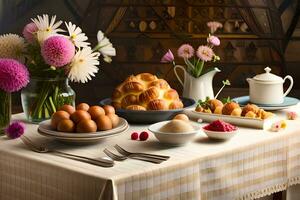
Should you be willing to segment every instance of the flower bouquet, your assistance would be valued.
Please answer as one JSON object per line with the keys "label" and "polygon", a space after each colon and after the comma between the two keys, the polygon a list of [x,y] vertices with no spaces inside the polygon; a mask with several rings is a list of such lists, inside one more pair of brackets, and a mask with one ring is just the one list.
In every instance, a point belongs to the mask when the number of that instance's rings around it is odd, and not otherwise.
{"label": "flower bouquet", "polygon": [[[210,61],[215,62],[221,59],[214,53],[213,48],[220,45],[220,41],[217,36],[213,35],[216,30],[222,26],[222,24],[218,22],[210,22],[207,24],[210,28],[211,32],[208,36],[206,45],[200,45],[195,52],[195,49],[189,44],[185,44],[181,45],[177,51],[178,57],[182,58],[186,66],[186,67],[176,65],[172,51],[170,50],[162,57],[161,62],[164,63],[172,63],[174,66],[174,72],[177,78],[183,87],[183,96],[185,97],[192,98],[196,101],[200,99],[205,101],[206,97],[214,98],[212,83],[213,78],[216,73],[221,71],[217,68],[204,68],[205,63]],[[177,73],[178,68],[184,71],[184,79],[182,80]]]}
{"label": "flower bouquet", "polygon": [[[205,62],[213,61],[214,62],[220,60],[220,57],[215,54],[213,50],[213,47],[218,46],[220,45],[220,41],[218,37],[214,35],[213,35],[217,29],[222,27],[222,24],[218,22],[208,22],[207,25],[210,29],[210,33],[207,38],[207,44],[205,45],[200,45],[197,50],[196,53],[193,47],[189,44],[184,44],[180,46],[177,52],[178,56],[179,57],[183,59],[187,67],[187,72],[194,77],[197,78],[209,71],[209,68],[208,70],[204,70],[204,66]],[[164,63],[171,63],[175,66],[177,65],[176,64],[174,60],[174,56],[171,50],[169,49],[167,53],[162,57],[161,62]]]}
{"label": "flower bouquet", "polygon": [[98,44],[92,49],[87,37],[80,28],[70,22],[64,22],[67,31],[60,28],[62,21],[56,21],[56,16],[49,17],[48,15],[38,16],[23,28],[23,34],[24,38],[14,34],[9,34],[2,36],[2,45],[0,40],[0,49],[5,49],[6,52],[1,52],[0,57],[5,58],[16,58],[25,63],[29,71],[31,77],[30,84],[21,92],[23,109],[29,121],[38,122],[48,118],[60,107],[65,104],[75,104],[75,94],[68,84],[68,80],[75,82],[85,83],[93,77],[98,70],[100,54],[106,62],[112,62],[111,57],[116,55],[115,49],[107,37],[100,31],[97,33]]}

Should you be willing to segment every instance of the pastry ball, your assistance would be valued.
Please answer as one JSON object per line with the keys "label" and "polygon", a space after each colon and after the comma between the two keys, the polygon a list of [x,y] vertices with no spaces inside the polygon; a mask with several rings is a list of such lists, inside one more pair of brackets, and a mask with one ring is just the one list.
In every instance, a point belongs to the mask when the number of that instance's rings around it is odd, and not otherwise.
{"label": "pastry ball", "polygon": [[234,111],[231,112],[231,116],[235,116],[240,117],[242,112],[242,109],[240,108],[236,108],[232,110]]}
{"label": "pastry ball", "polygon": [[222,112],[223,106],[217,106],[214,111],[213,113],[216,114],[222,114]]}
{"label": "pastry ball", "polygon": [[57,126],[57,130],[63,132],[74,132],[75,130],[75,125],[73,121],[69,119],[64,119],[60,121],[59,121]]}
{"label": "pastry ball", "polygon": [[237,108],[240,108],[239,104],[235,102],[228,102],[230,103],[226,103],[223,108],[222,110],[222,114],[227,115],[231,115],[232,111]]}
{"label": "pastry ball", "polygon": [[242,112],[242,116],[245,116],[247,112],[248,113],[250,111],[254,112],[255,114],[258,113],[259,109],[259,107],[253,104],[247,104],[247,105],[243,107]]}
{"label": "pastry ball", "polygon": [[78,123],[82,120],[89,120],[91,119],[91,115],[86,111],[82,110],[76,110],[71,116],[71,118],[73,121],[74,122],[77,124]]}
{"label": "pastry ball", "polygon": [[105,115],[102,115],[98,117],[95,121],[97,125],[97,129],[100,131],[102,131],[109,130],[113,128],[113,125],[111,119],[109,117]]}
{"label": "pastry ball", "polygon": [[86,103],[81,103],[76,106],[76,110],[81,110],[88,111],[88,110],[90,106]]}
{"label": "pastry ball", "polygon": [[103,108],[105,112],[106,115],[110,113],[115,114],[115,108],[112,106],[108,105],[104,105]]}
{"label": "pastry ball", "polygon": [[118,116],[118,115],[111,113],[110,113],[106,115],[108,116],[106,117],[109,117],[112,123],[112,127],[114,128],[118,126],[120,120]]}
{"label": "pastry ball", "polygon": [[214,112],[217,107],[223,107],[223,104],[220,100],[216,99],[210,99],[208,102],[210,110],[213,112]]}
{"label": "pastry ball", "polygon": [[70,115],[75,112],[75,108],[73,106],[69,105],[65,104],[67,105],[64,105],[58,109],[61,110],[68,112]]}
{"label": "pastry ball", "polygon": [[256,118],[256,114],[252,111],[250,111],[246,113],[245,116],[245,117],[252,118]]}
{"label": "pastry ball", "polygon": [[89,119],[83,119],[85,120],[81,120],[77,125],[76,128],[76,132],[80,133],[84,133],[95,132],[97,131],[97,126],[95,122],[93,120]]}
{"label": "pastry ball", "polygon": [[51,118],[51,126],[53,129],[57,129],[58,122],[64,119],[68,119],[70,118],[70,114],[68,112],[64,111],[60,110],[62,111],[58,111],[53,114]]}
{"label": "pastry ball", "polygon": [[88,109],[88,113],[92,116],[90,117],[94,120],[101,115],[105,115],[105,112],[103,108],[99,106],[92,106]]}

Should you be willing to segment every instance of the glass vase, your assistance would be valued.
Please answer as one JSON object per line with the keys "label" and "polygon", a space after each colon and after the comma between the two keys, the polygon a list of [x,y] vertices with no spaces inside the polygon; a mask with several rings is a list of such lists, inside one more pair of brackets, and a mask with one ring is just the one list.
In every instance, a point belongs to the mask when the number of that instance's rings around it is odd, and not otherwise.
{"label": "glass vase", "polygon": [[6,92],[0,89],[0,135],[4,134],[5,130],[5,128],[9,125],[11,118],[11,93]]}
{"label": "glass vase", "polygon": [[64,78],[31,78],[30,82],[27,87],[23,89],[21,93],[22,107],[28,121],[32,123],[38,123],[44,120],[51,118],[51,115],[59,109],[63,104],[75,105],[75,93],[73,89],[69,86],[68,79]]}

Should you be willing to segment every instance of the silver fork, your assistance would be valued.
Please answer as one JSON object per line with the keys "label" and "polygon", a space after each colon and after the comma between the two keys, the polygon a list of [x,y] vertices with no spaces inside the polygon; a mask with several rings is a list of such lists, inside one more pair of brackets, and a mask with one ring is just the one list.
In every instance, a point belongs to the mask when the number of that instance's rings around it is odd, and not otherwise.
{"label": "silver fork", "polygon": [[103,159],[99,158],[100,159],[94,159],[82,156],[71,154],[59,151],[52,149],[50,149],[42,145],[38,145],[31,140],[27,137],[23,135],[20,138],[25,145],[30,149],[35,152],[40,153],[53,153],[63,157],[79,161],[95,165],[103,167],[111,167],[114,165],[114,161],[110,160]]}
{"label": "silver fork", "polygon": [[119,153],[123,155],[128,157],[132,156],[136,156],[149,158],[153,158],[165,161],[169,159],[171,157],[169,156],[160,155],[154,154],[144,153],[140,153],[130,152],[128,151],[116,144],[114,147]]}
{"label": "silver fork", "polygon": [[114,160],[119,161],[123,161],[129,158],[132,158],[133,159],[145,161],[157,164],[159,164],[163,162],[163,160],[161,160],[153,158],[148,158],[138,157],[132,156],[128,157],[123,155],[118,155],[112,152],[107,149],[104,149],[103,152],[109,157]]}

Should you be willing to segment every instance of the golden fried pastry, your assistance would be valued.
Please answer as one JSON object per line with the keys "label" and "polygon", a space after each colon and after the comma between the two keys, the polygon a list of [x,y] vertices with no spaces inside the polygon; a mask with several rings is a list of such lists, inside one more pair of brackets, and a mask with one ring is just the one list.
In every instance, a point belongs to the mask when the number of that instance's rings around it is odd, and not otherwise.
{"label": "golden fried pastry", "polygon": [[223,105],[221,106],[217,106],[214,111],[214,114],[222,114]]}
{"label": "golden fried pastry", "polygon": [[242,112],[242,109],[240,108],[236,108],[232,110],[234,111],[231,112],[231,116],[235,116],[240,117]]}
{"label": "golden fried pastry", "polygon": [[245,116],[245,117],[252,118],[256,118],[256,114],[252,111],[250,111],[246,113]]}
{"label": "golden fried pastry", "polygon": [[208,102],[210,110],[214,113],[216,108],[219,107],[223,107],[223,104],[220,100],[216,99],[210,99]]}
{"label": "golden fried pastry", "polygon": [[230,103],[226,103],[223,108],[222,110],[222,114],[227,115],[231,115],[231,113],[232,113],[234,109],[239,108],[240,108],[239,104],[235,102],[228,102]]}
{"label": "golden fried pastry", "polygon": [[176,90],[172,89],[167,82],[163,79],[158,79],[156,76],[149,73],[142,73],[135,76],[132,75],[126,79],[123,83],[116,87],[112,95],[112,105],[117,109],[124,108],[122,109],[139,110],[160,110],[179,109],[184,107],[183,103],[182,103]]}
{"label": "golden fried pastry", "polygon": [[244,116],[250,111],[254,112],[256,115],[259,111],[259,107],[257,105],[253,104],[247,104],[244,108],[243,106],[242,114],[240,115]]}

